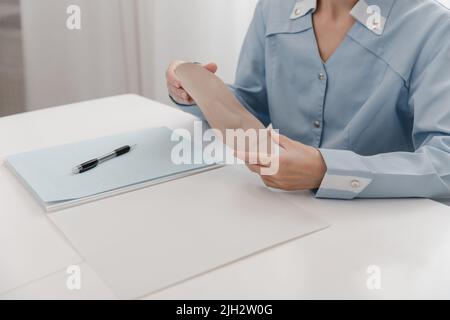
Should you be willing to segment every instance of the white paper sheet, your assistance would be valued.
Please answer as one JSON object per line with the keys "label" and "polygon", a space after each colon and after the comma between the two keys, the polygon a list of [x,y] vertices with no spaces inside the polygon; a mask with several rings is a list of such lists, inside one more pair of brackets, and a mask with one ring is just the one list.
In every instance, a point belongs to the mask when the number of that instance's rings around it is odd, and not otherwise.
{"label": "white paper sheet", "polygon": [[137,298],[174,284],[265,249],[325,228],[327,224],[313,215],[286,201],[285,197],[264,187],[256,175],[250,174],[245,167],[234,167],[230,166],[180,180],[70,209],[53,214],[49,217],[62,231],[104,282],[120,298]]}
{"label": "white paper sheet", "polygon": [[72,264],[80,263],[82,259],[65,240],[58,229],[52,224],[33,198],[23,186],[0,161],[0,294],[4,293],[63,269]]}

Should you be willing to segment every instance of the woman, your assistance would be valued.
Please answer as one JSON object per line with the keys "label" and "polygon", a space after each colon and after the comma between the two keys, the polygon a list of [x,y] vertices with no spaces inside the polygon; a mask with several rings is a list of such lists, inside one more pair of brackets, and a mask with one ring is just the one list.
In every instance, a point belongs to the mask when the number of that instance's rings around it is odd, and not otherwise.
{"label": "woman", "polygon": [[[348,199],[358,198],[405,197],[448,198],[450,193],[450,11],[439,0],[260,0],[242,49],[235,84],[230,87],[241,103],[266,125],[273,124],[282,134],[280,143],[286,150],[281,156],[279,173],[274,176],[261,176],[267,186],[288,190],[317,189],[317,197]],[[182,88],[173,71],[180,62],[174,62],[168,67],[167,78],[170,95],[179,105],[191,105],[195,103]],[[214,73],[217,69],[216,64],[209,64],[204,67]],[[252,171],[260,173],[261,166],[249,165]],[[184,106],[186,111],[195,112],[195,107]]]}

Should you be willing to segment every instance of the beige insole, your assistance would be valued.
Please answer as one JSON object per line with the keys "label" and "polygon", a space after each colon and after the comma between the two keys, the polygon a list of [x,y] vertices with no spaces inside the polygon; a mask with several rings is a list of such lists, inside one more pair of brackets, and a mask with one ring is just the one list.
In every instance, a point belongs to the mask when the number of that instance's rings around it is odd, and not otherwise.
{"label": "beige insole", "polygon": [[[184,63],[177,67],[175,72],[184,89],[189,93],[200,109],[211,127],[216,130],[220,131],[223,137],[227,137],[227,129],[242,129],[246,131],[250,129],[255,129],[258,134],[257,142],[258,146],[264,146],[264,150],[260,148],[257,149],[265,154],[270,153],[271,143],[262,143],[262,141],[268,141],[269,132],[259,120],[254,116],[241,104],[223,81],[218,77],[198,64],[188,63]],[[239,146],[234,144],[234,141],[224,141],[228,146],[232,145],[235,150],[239,152],[243,151]],[[250,151],[247,146],[245,151]],[[252,143],[253,147],[256,143]]]}

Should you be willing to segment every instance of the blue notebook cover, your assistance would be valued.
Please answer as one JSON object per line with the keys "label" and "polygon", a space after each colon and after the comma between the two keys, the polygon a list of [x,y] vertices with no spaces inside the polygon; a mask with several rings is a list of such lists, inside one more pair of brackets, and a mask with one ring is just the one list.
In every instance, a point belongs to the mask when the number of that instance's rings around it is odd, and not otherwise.
{"label": "blue notebook cover", "polygon": [[[172,148],[180,142],[171,140],[173,131],[165,127],[148,129],[89,140],[77,143],[48,148],[9,156],[6,160],[8,167],[25,183],[44,205],[48,209],[49,205],[62,205],[70,201],[75,205],[81,200],[99,195],[137,186],[153,181],[169,180],[173,177],[206,170],[213,166],[209,164],[174,164],[171,158]],[[125,145],[137,145],[130,153],[104,163],[92,170],[81,174],[72,174],[72,168],[86,161],[108,153]]]}

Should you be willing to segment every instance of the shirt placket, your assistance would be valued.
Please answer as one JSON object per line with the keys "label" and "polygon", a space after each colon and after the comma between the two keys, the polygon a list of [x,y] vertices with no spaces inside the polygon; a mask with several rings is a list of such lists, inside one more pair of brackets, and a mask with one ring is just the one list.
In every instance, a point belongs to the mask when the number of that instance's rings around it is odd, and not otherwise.
{"label": "shirt placket", "polygon": [[325,68],[323,64],[319,70],[317,76],[317,80],[315,80],[319,82],[318,89],[319,87],[318,100],[318,106],[317,111],[314,117],[315,117],[312,124],[312,129],[314,133],[315,137],[315,141],[314,145],[319,148],[321,143],[323,133],[324,123],[323,118],[324,120],[324,110],[325,106],[327,89],[328,79],[328,75]]}

